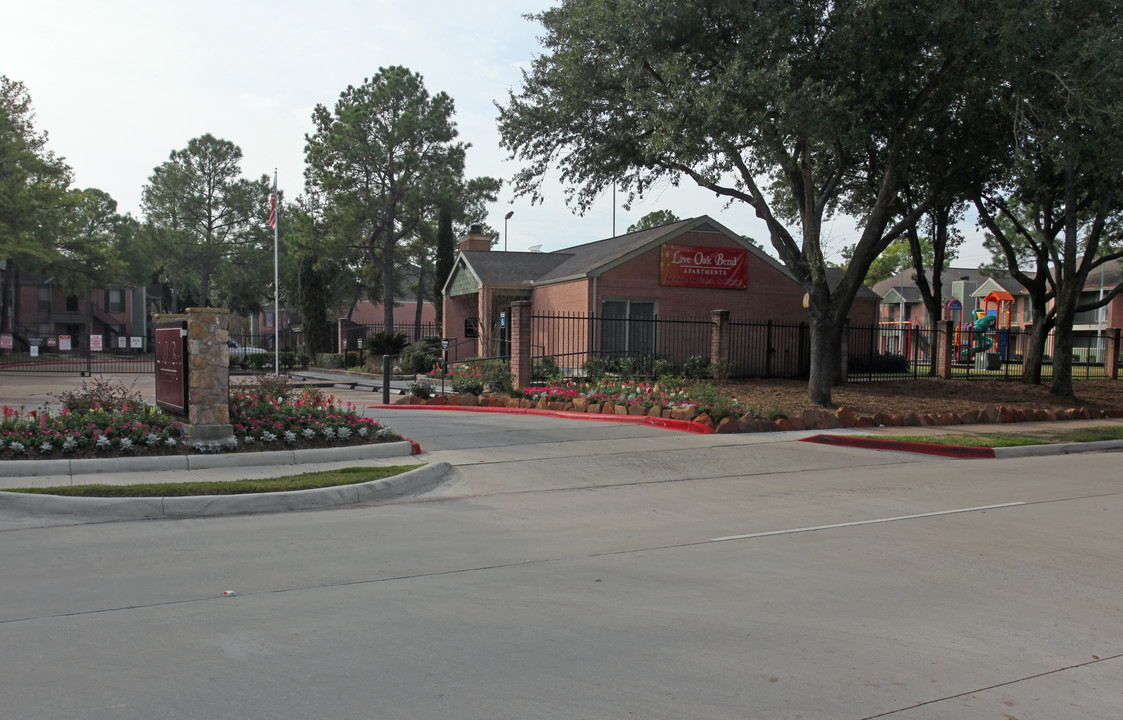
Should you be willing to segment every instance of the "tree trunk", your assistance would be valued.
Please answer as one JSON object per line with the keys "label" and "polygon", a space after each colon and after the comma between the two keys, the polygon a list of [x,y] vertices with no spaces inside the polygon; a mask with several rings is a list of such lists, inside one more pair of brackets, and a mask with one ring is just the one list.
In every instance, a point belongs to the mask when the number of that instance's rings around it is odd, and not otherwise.
{"label": "tree trunk", "polygon": [[393,224],[388,222],[388,229],[384,231],[383,248],[382,276],[383,280],[383,313],[384,331],[392,331],[394,323],[394,310],[393,257],[394,243],[392,239]]}
{"label": "tree trunk", "polygon": [[822,407],[832,407],[832,387],[841,376],[841,325],[831,322],[829,317],[814,317],[810,318],[810,372],[808,386],[808,398]]}
{"label": "tree trunk", "polygon": [[423,257],[419,263],[419,271],[417,283],[415,311],[414,326],[414,339],[415,341],[421,338],[422,315],[424,306],[425,290],[424,282],[425,280],[425,262]]}
{"label": "tree trunk", "polygon": [[1031,333],[1028,347],[1024,356],[1021,380],[1022,384],[1031,384],[1036,385],[1041,383],[1042,367],[1044,360],[1044,353],[1051,325],[1048,320],[1046,312],[1042,301],[1040,308],[1035,301],[1034,314],[1034,322]]}

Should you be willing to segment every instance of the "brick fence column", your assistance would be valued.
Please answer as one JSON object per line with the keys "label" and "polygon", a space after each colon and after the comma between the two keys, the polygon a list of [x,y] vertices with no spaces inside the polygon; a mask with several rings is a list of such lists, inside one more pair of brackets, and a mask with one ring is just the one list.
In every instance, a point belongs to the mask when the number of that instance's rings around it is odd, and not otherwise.
{"label": "brick fence column", "polygon": [[936,372],[938,377],[944,379],[951,379],[952,360],[954,351],[954,321],[946,320],[935,323],[935,332],[938,337],[938,357],[932,359],[936,364]]}
{"label": "brick fence column", "polygon": [[511,302],[511,341],[510,345],[512,384],[517,389],[529,384],[532,373],[531,314],[532,304],[528,301],[523,300]]}
{"label": "brick fence column", "polygon": [[711,328],[710,361],[714,379],[725,379],[719,377],[725,360],[729,359],[730,351],[729,310],[711,310]]}
{"label": "brick fence column", "polygon": [[1121,332],[1121,328],[1108,328],[1105,333],[1106,345],[1105,372],[1105,376],[1110,379],[1119,379],[1119,366],[1120,352]]}
{"label": "brick fence column", "polygon": [[229,310],[218,308],[200,308],[190,307],[183,314],[155,315],[157,322],[187,320],[186,357],[187,386],[185,435],[191,442],[222,442],[233,437],[233,427],[230,422],[229,404],[230,398],[228,331]]}

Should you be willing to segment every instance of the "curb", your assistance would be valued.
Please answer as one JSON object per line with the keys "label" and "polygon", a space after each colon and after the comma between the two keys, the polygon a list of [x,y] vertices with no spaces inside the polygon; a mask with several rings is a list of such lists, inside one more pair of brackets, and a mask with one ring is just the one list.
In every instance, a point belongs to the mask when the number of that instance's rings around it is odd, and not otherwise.
{"label": "curb", "polygon": [[1123,440],[1113,440],[1078,443],[1061,443],[992,448],[965,446],[957,446],[894,440],[869,439],[835,435],[816,435],[799,439],[804,442],[813,442],[818,444],[934,455],[960,459],[979,459],[1033,457],[1063,455],[1087,452],[1097,452],[1123,450]]}
{"label": "curb", "polygon": [[713,434],[715,430],[695,422],[665,418],[656,418],[645,416],[604,415],[570,411],[556,411],[533,408],[506,408],[475,406],[423,405],[396,405],[375,404],[365,406],[369,409],[391,410],[448,411],[510,414],[543,416],[582,420],[647,425],[682,432],[701,434]]}
{"label": "curb", "polygon": [[820,434],[799,439],[801,441],[836,446],[854,447],[864,449],[899,451],[963,459],[995,458],[995,449],[965,446],[954,446],[894,440],[877,440],[844,436]]}
{"label": "curb", "polygon": [[287,492],[185,497],[107,498],[72,497],[22,493],[0,492],[0,509],[21,512],[28,515],[64,515],[101,518],[108,520],[130,520],[211,517],[247,514],[260,514],[320,509],[367,502],[389,500],[422,493],[436,486],[452,468],[448,463],[438,462],[391,477],[366,483]]}
{"label": "curb", "polygon": [[0,477],[29,477],[59,475],[75,475],[120,472],[151,472],[261,466],[266,465],[290,465],[418,455],[422,452],[418,443],[407,438],[397,442],[364,444],[332,448],[317,448],[298,450],[265,451],[219,454],[203,454],[100,458],[31,460],[8,460],[0,463]]}

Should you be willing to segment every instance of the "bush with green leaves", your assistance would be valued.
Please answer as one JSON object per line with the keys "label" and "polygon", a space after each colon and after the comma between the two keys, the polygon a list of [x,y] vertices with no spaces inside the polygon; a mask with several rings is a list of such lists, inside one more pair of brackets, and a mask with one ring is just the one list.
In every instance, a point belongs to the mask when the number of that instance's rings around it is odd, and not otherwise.
{"label": "bush with green leaves", "polygon": [[409,343],[408,338],[403,332],[392,330],[385,330],[373,334],[366,339],[363,344],[363,350],[373,356],[390,355],[396,355],[402,352]]}
{"label": "bush with green leaves", "polygon": [[653,368],[655,361],[654,355],[636,354],[634,355],[621,355],[614,361],[618,374],[623,380],[636,381],[653,377]]}
{"label": "bush with green leaves", "polygon": [[509,392],[512,388],[512,378],[509,361],[497,358],[487,359],[470,359],[465,363],[471,372],[479,375],[486,389],[498,393]]}
{"label": "bush with green leaves", "polygon": [[484,388],[484,381],[480,374],[468,371],[464,373],[451,373],[449,377],[449,381],[453,391],[458,394],[465,394],[478,395],[482,393]]}
{"label": "bush with green leaves", "polygon": [[666,358],[658,358],[653,362],[652,369],[652,373],[654,377],[658,378],[678,376],[678,367],[674,362]]}
{"label": "bush with green leaves", "polygon": [[542,379],[553,382],[560,381],[563,377],[561,370],[556,361],[552,356],[545,356],[532,364],[532,379]]}
{"label": "bush with green leaves", "polygon": [[344,358],[342,354],[336,353],[317,353],[315,357],[315,363],[317,367],[332,369],[344,368]]}
{"label": "bush with green leaves", "polygon": [[271,366],[274,359],[272,353],[257,353],[246,356],[246,363],[251,370],[259,371],[268,365]]}
{"label": "bush with green leaves", "polygon": [[422,379],[417,381],[407,383],[407,389],[412,395],[421,399],[430,399],[434,394],[434,386],[427,380]]}
{"label": "bush with green leaves", "polygon": [[441,339],[433,337],[422,339],[405,347],[401,352],[400,365],[404,373],[411,374],[423,374],[427,373],[442,360]]}
{"label": "bush with green leaves", "polygon": [[144,405],[140,392],[117,381],[112,381],[102,378],[97,378],[89,381],[82,381],[82,388],[51,394],[62,406],[65,410],[72,413],[85,412],[97,408],[109,408],[116,409],[130,405]]}
{"label": "bush with green leaves", "polygon": [[582,365],[582,369],[585,379],[594,382],[598,381],[605,377],[608,370],[608,363],[604,358],[598,357],[589,357]]}
{"label": "bush with green leaves", "polygon": [[713,378],[710,358],[702,356],[696,355],[690,357],[684,362],[682,374],[685,379],[692,380],[705,380]]}

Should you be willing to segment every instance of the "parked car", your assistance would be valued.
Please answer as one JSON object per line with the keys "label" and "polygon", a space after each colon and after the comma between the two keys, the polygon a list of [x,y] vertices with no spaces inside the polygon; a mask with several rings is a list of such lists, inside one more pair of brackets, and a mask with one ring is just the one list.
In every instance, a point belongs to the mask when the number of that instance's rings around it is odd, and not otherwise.
{"label": "parked car", "polygon": [[244,346],[234,340],[228,340],[229,358],[229,364],[235,364],[244,365],[246,361],[247,356],[259,354],[269,354],[270,351],[257,347],[249,346]]}

